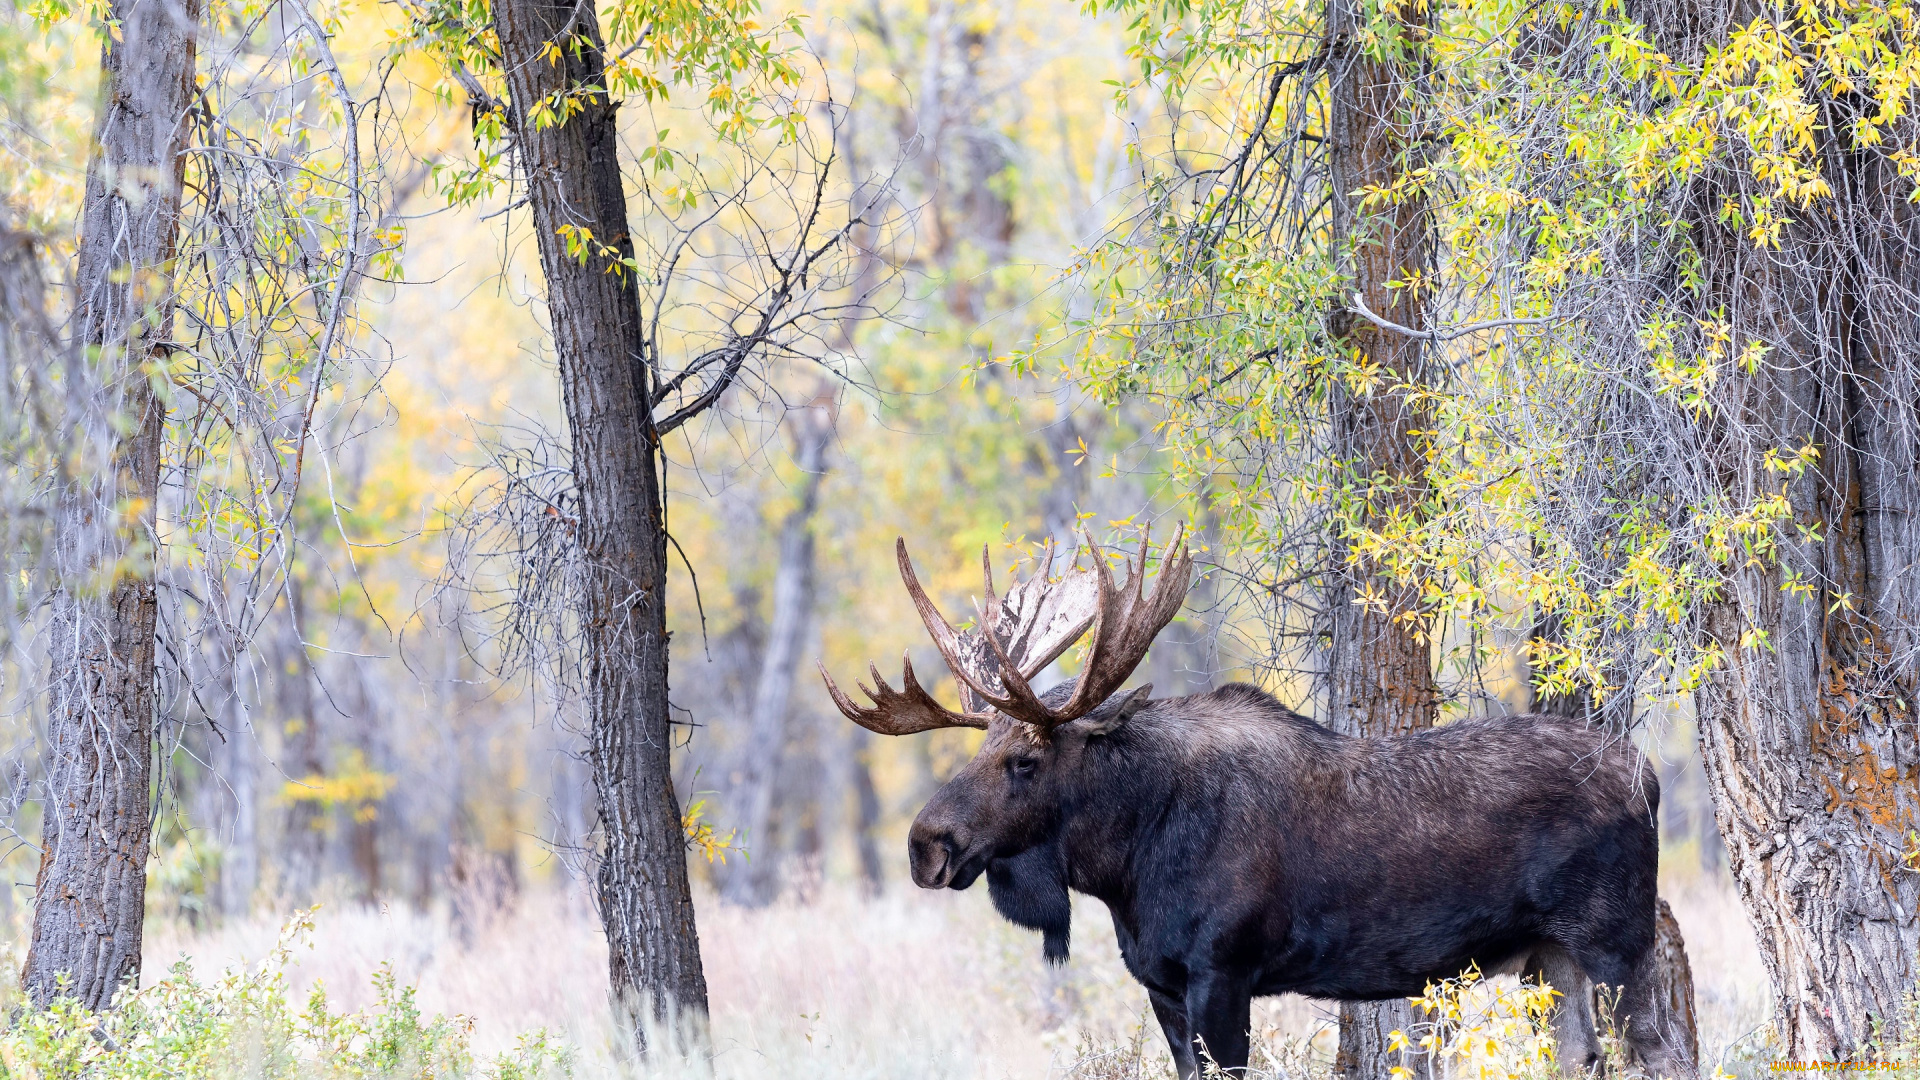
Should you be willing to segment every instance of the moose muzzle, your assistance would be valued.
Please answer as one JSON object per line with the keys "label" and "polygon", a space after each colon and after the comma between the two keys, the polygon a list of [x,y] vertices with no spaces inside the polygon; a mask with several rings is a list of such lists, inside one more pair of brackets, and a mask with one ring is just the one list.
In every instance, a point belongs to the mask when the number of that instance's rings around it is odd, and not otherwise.
{"label": "moose muzzle", "polygon": [[917,820],[909,834],[909,859],[911,876],[917,886],[928,889],[951,888],[964,890],[972,884],[984,869],[988,860],[969,850],[970,845],[952,831]]}

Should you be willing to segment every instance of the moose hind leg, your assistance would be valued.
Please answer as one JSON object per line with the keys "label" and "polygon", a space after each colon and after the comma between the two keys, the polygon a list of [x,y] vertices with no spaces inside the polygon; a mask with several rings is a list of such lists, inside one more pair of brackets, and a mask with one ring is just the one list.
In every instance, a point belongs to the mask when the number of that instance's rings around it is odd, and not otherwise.
{"label": "moose hind leg", "polygon": [[1698,1075],[1698,1049],[1691,974],[1678,926],[1665,900],[1658,901],[1655,941],[1633,966],[1619,993],[1615,1022],[1623,1025],[1629,1056],[1651,1076],[1690,1080]]}
{"label": "moose hind leg", "polygon": [[1182,1000],[1149,988],[1150,1002],[1169,1044],[1169,1048],[1180,1080],[1195,1080],[1199,1075],[1199,1063],[1194,1044],[1194,1035]]}
{"label": "moose hind leg", "polygon": [[1549,986],[1560,994],[1550,1019],[1556,1047],[1556,1060],[1563,1074],[1571,1076],[1592,1075],[1604,1062],[1603,1050],[1597,1033],[1592,982],[1570,953],[1556,945],[1542,945],[1527,957],[1522,972],[1538,984]]}

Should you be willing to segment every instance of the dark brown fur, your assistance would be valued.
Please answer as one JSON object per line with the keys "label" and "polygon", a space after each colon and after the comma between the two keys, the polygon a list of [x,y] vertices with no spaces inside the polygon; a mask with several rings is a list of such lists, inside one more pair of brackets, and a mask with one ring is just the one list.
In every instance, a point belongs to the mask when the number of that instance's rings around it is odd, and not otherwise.
{"label": "dark brown fur", "polygon": [[[1234,685],[1206,694],[1154,702],[1126,692],[1041,740],[1020,724],[995,723],[980,753],[928,802],[911,831],[913,879],[924,887],[966,888],[984,871],[1003,915],[1047,932],[1049,956],[1066,954],[1065,889],[1073,888],[1108,904],[1129,970],[1146,986],[1184,1076],[1196,1071],[1195,1038],[1226,1069],[1245,1067],[1250,997],[1288,992],[1329,999],[1362,1000],[1411,995],[1476,963],[1485,971],[1539,966],[1537,959],[1562,949],[1589,979],[1622,988],[1621,1015],[1644,1013],[1650,998],[1644,974],[1654,935],[1657,780],[1635,748],[1577,721],[1541,716],[1465,720],[1395,738],[1359,739],[1337,735],[1248,686]],[[1650,1065],[1668,1062],[1659,1045],[1629,1023],[1628,1038]]]}

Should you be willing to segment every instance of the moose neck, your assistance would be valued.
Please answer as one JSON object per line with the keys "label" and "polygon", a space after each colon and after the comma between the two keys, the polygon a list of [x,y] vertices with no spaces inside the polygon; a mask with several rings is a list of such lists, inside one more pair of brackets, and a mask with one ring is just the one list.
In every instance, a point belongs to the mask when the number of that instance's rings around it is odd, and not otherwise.
{"label": "moose neck", "polygon": [[1062,804],[1058,842],[1064,848],[1070,887],[1112,905],[1131,902],[1134,876],[1130,869],[1151,823],[1174,806],[1180,747],[1161,724],[1142,715],[1115,733],[1089,740]]}
{"label": "moose neck", "polygon": [[1365,742],[1341,735],[1285,708],[1251,686],[1230,685],[1210,693],[1155,702],[1113,733],[1088,741],[1062,799],[1058,838],[1065,855],[1071,887],[1113,905],[1130,905],[1140,862],[1162,854],[1153,849],[1172,843],[1189,843],[1229,825],[1218,818],[1225,807],[1257,801],[1280,821],[1296,816],[1295,801],[1332,782],[1365,755]]}

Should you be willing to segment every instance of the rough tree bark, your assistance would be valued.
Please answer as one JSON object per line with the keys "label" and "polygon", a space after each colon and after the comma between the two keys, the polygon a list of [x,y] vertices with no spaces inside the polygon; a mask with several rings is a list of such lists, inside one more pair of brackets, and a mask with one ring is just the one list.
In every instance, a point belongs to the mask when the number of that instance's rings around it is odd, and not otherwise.
{"label": "rough tree bark", "polygon": [[[1341,252],[1347,277],[1369,311],[1407,328],[1423,329],[1427,322],[1425,289],[1388,285],[1432,270],[1432,243],[1425,199],[1408,199],[1386,207],[1362,205],[1363,189],[1393,185],[1412,165],[1407,74],[1395,62],[1368,57],[1363,40],[1369,6],[1356,0],[1331,0],[1328,7],[1329,153],[1334,242]],[[1431,652],[1418,624],[1406,617],[1418,609],[1418,589],[1386,582],[1365,560],[1347,567],[1328,598],[1330,629],[1327,678],[1328,720],[1337,731],[1366,736],[1399,734],[1433,724],[1437,704]],[[1343,381],[1331,389],[1334,452],[1361,490],[1375,477],[1385,482],[1361,512],[1368,519],[1424,501],[1424,455],[1412,429],[1423,427],[1408,396],[1386,384],[1420,376],[1423,344],[1354,315],[1343,301],[1332,312],[1332,329],[1350,357],[1380,371],[1382,380],[1371,393],[1355,394]],[[1388,1050],[1390,1031],[1411,1031],[1418,1020],[1405,1000],[1342,1004],[1336,1074],[1346,1080],[1384,1080],[1396,1064],[1427,1073],[1425,1056]],[[1357,604],[1362,589],[1369,589],[1385,603]]]}
{"label": "rough tree bark", "polygon": [[[1704,616],[1704,630],[1725,657],[1695,696],[1703,761],[1731,870],[1771,977],[1777,1053],[1790,1060],[1826,1060],[1863,1055],[1878,1023],[1897,1024],[1920,954],[1920,874],[1911,873],[1912,832],[1920,825],[1920,725],[1915,722],[1920,621],[1920,220],[1890,146],[1903,143],[1912,129],[1875,147],[1855,145],[1854,119],[1878,108],[1870,94],[1836,93],[1810,68],[1802,88],[1818,111],[1816,148],[1831,195],[1793,213],[1777,245],[1762,249],[1722,210],[1745,194],[1769,189],[1738,151],[1691,182],[1678,207],[1706,278],[1689,302],[1702,319],[1725,319],[1734,356],[1756,342],[1768,350],[1752,369],[1730,364],[1716,387],[1715,415],[1695,428],[1703,471],[1737,505],[1785,489],[1794,519],[1784,527],[1779,560],[1746,561]],[[1638,0],[1632,13],[1675,60],[1692,64],[1762,13],[1744,0]],[[1810,444],[1819,452],[1815,465],[1790,478],[1765,468],[1765,454]],[[1815,588],[1785,592],[1787,570]]]}
{"label": "rough tree bark", "polygon": [[111,0],[108,13],[119,29],[103,45],[101,106],[89,168],[76,263],[74,324],[78,342],[93,351],[123,426],[116,435],[111,479],[90,479],[61,505],[57,525],[66,586],[55,596],[50,647],[49,752],[42,859],[37,878],[32,937],[23,979],[35,1004],[68,995],[92,1009],[107,1008],[120,986],[139,975],[149,839],[157,603],[154,570],[154,510],[158,495],[164,406],[152,388],[148,367],[171,333],[172,278],[201,5],[199,0]]}
{"label": "rough tree bark", "polygon": [[1656,912],[1655,941],[1651,963],[1656,989],[1653,1001],[1653,1022],[1667,1044],[1675,1048],[1690,1074],[1698,1075],[1699,1050],[1698,1027],[1692,974],[1680,928],[1666,900],[1659,899]]}
{"label": "rough tree bark", "polygon": [[[582,261],[569,254],[561,226],[582,228],[627,259],[633,252],[620,166],[614,106],[601,91],[582,89],[605,86],[603,48],[594,5],[564,0],[495,0],[493,14],[511,101],[509,117],[547,285],[548,306],[570,432],[581,545],[591,573],[582,609],[588,668],[589,749],[603,839],[597,874],[598,903],[608,943],[611,990],[635,1022],[644,1008],[663,1023],[705,1015],[707,995],[689,885],[681,811],[672,782],[665,599],[667,544],[658,436],[651,414],[637,282],[596,253]],[[531,104],[565,92],[581,107],[562,122],[536,123],[527,115]],[[637,1021],[629,1026],[637,1048],[645,1052],[646,1029]]]}
{"label": "rough tree bark", "polygon": [[[1753,498],[1769,482],[1761,463],[1766,449],[1814,444],[1820,450],[1818,465],[1786,483],[1796,525],[1817,527],[1821,539],[1789,538],[1777,564],[1742,566],[1724,600],[1706,611],[1705,628],[1725,657],[1696,697],[1703,759],[1730,865],[1772,978],[1779,1053],[1791,1060],[1831,1059],[1863,1053],[1877,1022],[1897,1023],[1920,954],[1920,879],[1903,862],[1920,815],[1920,725],[1916,725],[1915,647],[1920,644],[1920,583],[1915,574],[1920,498],[1916,456],[1913,315],[1873,288],[1879,268],[1862,263],[1911,259],[1920,237],[1909,208],[1882,204],[1861,215],[1907,252],[1872,251],[1851,264],[1831,265],[1788,239],[1778,251],[1757,251],[1741,236],[1702,234],[1714,252],[1710,295],[1725,300],[1741,339],[1766,341],[1774,350],[1754,373],[1732,376],[1731,405],[1759,436],[1716,448],[1724,480],[1737,498]],[[1877,179],[1852,174],[1836,151],[1831,183],[1841,199],[1856,198]],[[1819,585],[1811,596],[1784,592],[1785,569]],[[1794,230],[1834,227],[1823,215]],[[1754,628],[1767,635],[1764,647],[1746,637]],[[1877,181],[1895,187],[1890,165]],[[1911,288],[1915,266],[1899,268]]]}
{"label": "rough tree bark", "polygon": [[779,888],[777,851],[770,842],[776,775],[789,735],[790,703],[804,636],[815,609],[815,545],[813,528],[828,447],[834,430],[831,397],[824,400],[799,411],[791,419],[795,440],[795,461],[802,473],[800,501],[782,521],[772,594],[772,615],[739,766],[740,779],[735,789],[739,825],[751,846],[752,857],[722,878],[724,895],[735,903],[758,906],[774,900]]}
{"label": "rough tree bark", "polygon": [[[1362,189],[1394,185],[1411,165],[1406,76],[1394,63],[1368,58],[1360,41],[1368,7],[1354,0],[1336,0],[1329,6],[1329,149],[1335,245],[1340,248],[1351,288],[1373,313],[1417,331],[1427,323],[1426,290],[1388,284],[1432,272],[1432,241],[1425,199],[1409,198],[1388,206],[1362,207]],[[1330,606],[1329,718],[1338,728],[1366,734],[1395,734],[1432,724],[1436,708],[1430,649],[1407,614],[1418,608],[1418,589],[1412,586],[1393,587],[1364,561],[1348,569]],[[1373,391],[1356,394],[1344,380],[1331,389],[1334,454],[1363,491],[1379,479],[1361,516],[1371,519],[1416,506],[1425,499],[1425,452],[1413,430],[1423,426],[1409,395],[1389,384],[1421,376],[1424,344],[1359,317],[1343,301],[1332,312],[1331,326],[1350,359],[1381,372]],[[1355,602],[1361,588],[1371,588],[1385,603],[1364,606]]]}

